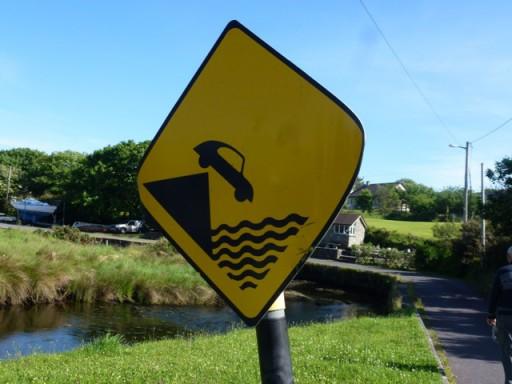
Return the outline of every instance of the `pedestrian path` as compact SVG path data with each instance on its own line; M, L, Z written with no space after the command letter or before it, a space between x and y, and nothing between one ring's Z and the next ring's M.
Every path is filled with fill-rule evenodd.
M420 273L391 270L327 260L313 260L309 262L341 266L349 268L370 270L385 273L400 275L403 281L414 283L416 294L422 301L425 310L422 317L427 327L435 332L445 352L451 369L457 380L457 384L500 384L504 382L504 376L501 364L499 348L492 340L490 336L491 330L485 321L487 312L486 301L462 281L456 279L424 275Z
M409 278L416 286L416 295L421 298L425 309L424 319L428 328L435 331L446 353L452 371L456 377L459 384L500 384L504 382L504 377L498 345L493 342L490 336L491 330L485 321L487 312L485 300L477 295L472 289L462 282L454 279L416 275Z

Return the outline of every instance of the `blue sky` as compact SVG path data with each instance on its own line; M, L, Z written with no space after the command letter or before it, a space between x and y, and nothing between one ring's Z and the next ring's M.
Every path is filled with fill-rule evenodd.
M333 93L355 112L365 127L367 143L360 175L371 182L384 182L406 177L437 188L463 185L464 150L448 148L449 143L461 145L482 135L512 116L512 30L510 26L511 1L364 1L414 78L453 134L454 139L436 118L406 76L357 0L313 2L299 1L191 1L183 2L161 1L33 1L0 3L0 149L24 146L51 152L68 149L87 152L128 139L139 141L152 138L227 22L237 19ZM490 168L494 162L512 154L512 128L511 124L475 144L471 157L472 185L476 189L480 187L479 174L480 161Z

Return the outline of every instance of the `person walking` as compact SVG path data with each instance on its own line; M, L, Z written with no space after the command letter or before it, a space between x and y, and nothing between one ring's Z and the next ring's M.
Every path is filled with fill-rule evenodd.
M502 362L505 373L505 384L512 384L512 245L507 249L506 257L508 264L498 269L495 275L490 296L487 323L491 326L496 327L497 333L497 341L500 345L502 354Z

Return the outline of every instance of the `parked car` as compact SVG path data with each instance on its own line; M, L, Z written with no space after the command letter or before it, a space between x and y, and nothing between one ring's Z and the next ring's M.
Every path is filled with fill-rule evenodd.
M139 220L129 220L128 222L124 223L117 224L110 226L110 230L117 233L138 233L142 231L144 225L143 221Z
M16 217L12 216L6 216L5 214L1 213L0 214L0 223L12 224L16 224Z
M109 231L109 227L105 225L77 221L73 223L72 227L78 229L83 232L107 232Z

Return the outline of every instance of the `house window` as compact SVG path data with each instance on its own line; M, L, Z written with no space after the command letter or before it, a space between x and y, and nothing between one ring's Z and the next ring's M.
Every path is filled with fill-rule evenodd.
M339 224L333 224L333 232L336 234L344 235L353 234L355 233L354 226L350 226Z

